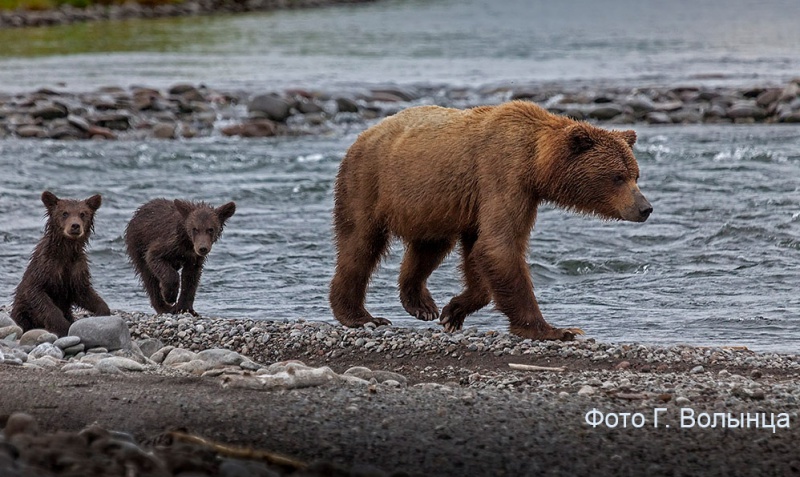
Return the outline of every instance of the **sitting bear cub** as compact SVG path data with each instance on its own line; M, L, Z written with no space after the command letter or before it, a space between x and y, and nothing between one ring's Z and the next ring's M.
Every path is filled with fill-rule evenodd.
M98 316L110 315L109 307L92 287L88 259L85 248L93 231L94 216L101 203L101 195L95 195L85 200L60 199L50 191L44 191L41 199L46 208L47 221L43 236L34 249L30 262L16 290L11 313L12 319L25 331L36 328L43 328L60 336L65 336L75 319L71 308L76 305Z

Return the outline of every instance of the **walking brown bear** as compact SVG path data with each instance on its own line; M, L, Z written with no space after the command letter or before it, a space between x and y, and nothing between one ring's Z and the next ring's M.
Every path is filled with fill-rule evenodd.
M199 316L192 307L200 279L205 259L214 244L221 236L225 223L235 212L235 203L231 202L216 208L204 202L195 203L179 200L155 199L141 206L134 214L126 228L125 239L128 255L135 270L141 279L153 307L157 313L188 313Z
M47 219L43 236L35 247L28 266L19 285L16 289L11 312L12 319L25 331L36 328L43 328L59 336L65 336L75 319L71 308L76 305L98 316L110 315L109 307L92 287L89 269L89 261L85 248L94 229L94 216L101 204L101 195L94 195L84 200L60 199L50 191L44 191L40 198L45 206Z
M611 131L550 113L531 102L513 101L504 104L461 110L431 106L410 107L363 132L349 149L340 166L335 188L334 223L337 263L330 290L330 302L335 318L346 326L357 327L366 323L389 324L388 320L371 316L364 306L367 285L392 236L402 238L406 247L399 278L400 299L405 310L422 321L438 318L446 331L460 330L466 317L492 301L510 320L510 332L526 338L571 340L580 329L558 329L545 322L535 297L526 258L530 233L540 204L548 201L570 210L609 219L644 222L653 210L638 188L639 167L631 149L637 138L634 131ZM427 288L427 278L456 244L460 241L465 289L445 306L441 315Z

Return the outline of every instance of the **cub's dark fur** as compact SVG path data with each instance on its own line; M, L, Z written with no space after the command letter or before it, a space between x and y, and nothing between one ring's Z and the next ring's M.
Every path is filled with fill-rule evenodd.
M72 310L74 304L98 316L110 315L109 307L92 287L88 256L84 251L94 227L94 216L101 203L101 195L96 195L84 200L60 199L49 191L44 191L41 199L46 208L47 221L43 236L33 251L30 262L16 290L11 315L16 323L26 331L35 328L43 328L60 336L66 335L70 326L75 320Z
M213 245L219 238L226 222L235 212L235 203L231 202L216 208L202 202L195 203L179 200L155 199L141 206L134 214L125 231L125 240L130 260L144 287L149 296L151 304L157 313L188 313L198 316L192 307L200 279L204 262Z

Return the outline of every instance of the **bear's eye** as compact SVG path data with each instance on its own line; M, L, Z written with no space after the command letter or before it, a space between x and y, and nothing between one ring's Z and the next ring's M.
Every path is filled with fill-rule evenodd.
M83 212L82 211L79 215L81 219L84 219L86 214Z
M211 235L215 234L214 233L214 229L213 228L209 228L208 230L207 228L207 233Z
M65 212L62 213L62 218L65 219L69 217L69 213Z
M616 185L622 185L625 181L625 179L623 175L622 174L618 174L614 176L613 181Z
M193 234L197 234L198 233L198 229L197 228L193 228L192 231Z

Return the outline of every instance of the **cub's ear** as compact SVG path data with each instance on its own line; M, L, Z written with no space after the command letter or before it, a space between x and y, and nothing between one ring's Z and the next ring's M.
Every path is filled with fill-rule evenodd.
M179 199L175 199L174 204L181 216L185 219L191 214L195 207L190 203Z
M236 206L234 202L230 202L215 209L215 213L216 213L221 223L225 223L231 216L233 216L236 210Z
M577 155L590 149L594 146L595 142L586 128L581 123L568 128L567 131L569 148L573 155Z
M47 209L48 211L56 206L60 199L56 195L49 191L44 191L41 196L41 200Z
M637 140L637 135L635 131L631 130L627 130L623 131L616 131L619 136L632 148Z
M101 206L102 198L101 200L101 195L97 194L92 196L85 200L86 204L88 205L91 210L96 211Z

